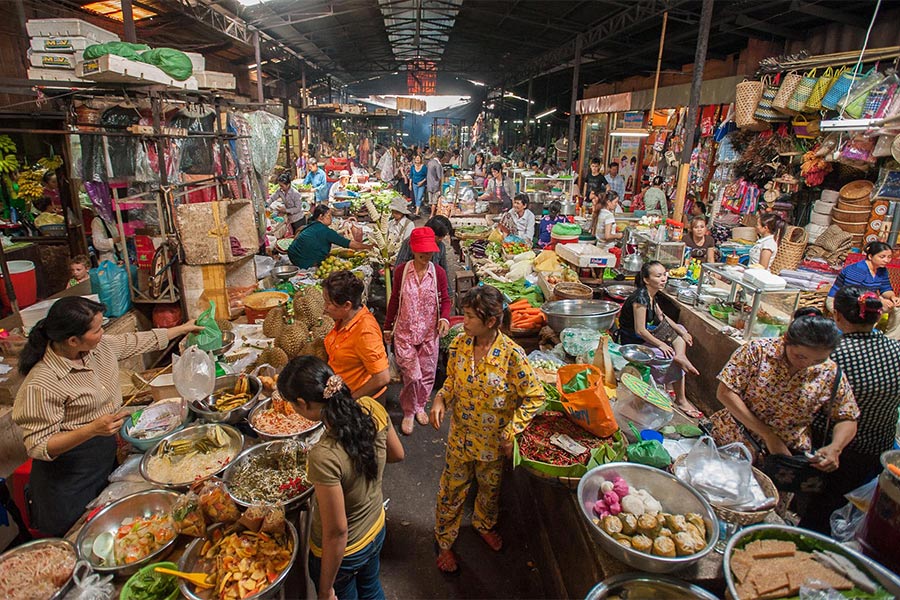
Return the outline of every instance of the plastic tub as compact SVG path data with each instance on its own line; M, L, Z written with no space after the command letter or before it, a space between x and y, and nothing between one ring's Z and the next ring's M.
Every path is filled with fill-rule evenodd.
M20 309L35 304L37 300L37 285L35 267L34 263L30 261L20 260L7 261L11 280L18 304ZM6 291L5 282L0 287L0 298L5 306L10 306Z

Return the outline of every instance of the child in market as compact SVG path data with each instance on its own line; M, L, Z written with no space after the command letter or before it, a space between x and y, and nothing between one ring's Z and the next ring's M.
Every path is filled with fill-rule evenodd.
M431 411L431 424L439 430L446 410L450 410L450 429L437 498L435 532L438 568L444 573L454 573L459 569L458 558L452 548L458 536L465 499L474 478L478 486L472 525L493 551L502 549L502 538L496 530L503 459L511 456L514 437L526 428L544 401L544 390L521 347L500 331L506 309L502 295L496 288L486 285L471 289L462 300L461 307L464 311L464 332L451 341L447 366L447 378L442 389L436 394Z
M85 255L76 255L70 259L69 264L71 277L66 288L70 288L89 279L89 271L91 267L90 259Z

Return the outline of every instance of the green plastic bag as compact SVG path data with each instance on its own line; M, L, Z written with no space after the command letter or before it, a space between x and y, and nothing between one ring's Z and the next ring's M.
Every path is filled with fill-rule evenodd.
M589 377L592 373L590 369L584 369L571 378L567 383L563 385L562 391L567 394L569 394L583 390L591 386L590 385Z
M551 230L551 234L555 236L577 236L582 233L582 229L578 224L564 223L556 223Z
M191 77L193 70L193 66L190 59L184 52L169 48L156 48L142 53L137 59L141 61L158 67L175 80L183 81Z
M107 43L91 45L86 47L83 54L85 60L95 59L110 54L120 56L128 59L141 61L139 52L149 51L150 47L144 44L135 44L124 42L107 42Z
M197 325L204 328L202 332L189 334L187 342L187 346L195 346L204 351L212 351L217 350L223 346L222 332L215 320L215 302L211 301L209 308L198 316L196 320Z
M660 442L656 440L649 440L629 445L626 450L628 461L653 467L660 468L664 468L670 465L672 461L668 453Z

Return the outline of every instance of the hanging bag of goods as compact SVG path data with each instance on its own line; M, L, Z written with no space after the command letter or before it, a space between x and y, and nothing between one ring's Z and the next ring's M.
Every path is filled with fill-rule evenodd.
M757 131L765 129L768 126L754 117L755 112L760 101L764 90L764 85L761 81L749 80L746 80L736 85L736 92L734 121L738 128Z
M758 120L770 123L787 120L788 116L781 113L773 108L773 103L778 91L780 74L774 80L769 76L763 77L764 90L754 116Z
M864 75L856 69L852 71L848 70L844 70L836 80L822 99L822 108L833 110L837 110L839 103L845 100L852 87L855 88L868 76L868 73Z
M789 99L787 107L796 113L801 113L808 110L807 105L814 88L818 80L816 76L817 69L812 69L803 76L795 88L791 98Z
M842 99L838 106L845 114L850 116L855 119L861 118L868 98L871 92L885 79L886 76L874 69L869 72L864 80L853 87L849 98Z
M604 374L596 366L584 364L576 364L562 366L557 373L557 387L561 395L560 401L569 419L588 431L602 438L610 437L618 428L604 385Z
M804 78L796 72L792 71L785 76L773 101L773 108L780 113L790 116L796 116L799 111L791 108L790 103L797 88Z
M807 111L812 112L821 110L822 106L822 99L829 90L836 78L846 68L843 68L836 73L831 67L828 67L815 83L806 104Z

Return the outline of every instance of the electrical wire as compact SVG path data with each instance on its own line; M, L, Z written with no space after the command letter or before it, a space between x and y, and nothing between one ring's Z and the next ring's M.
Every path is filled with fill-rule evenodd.
M863 62L863 57L866 51L870 36L877 18L883 0L877 0L875 8L863 41L863 45L856 63L852 72L856 79L852 81L843 100L840 104L841 106L839 114L839 119L843 119L844 112L849 102L850 95L855 83L859 83L864 79L858 74Z

